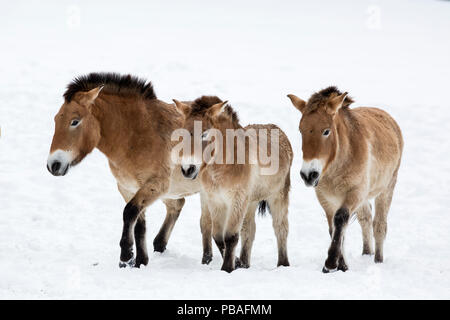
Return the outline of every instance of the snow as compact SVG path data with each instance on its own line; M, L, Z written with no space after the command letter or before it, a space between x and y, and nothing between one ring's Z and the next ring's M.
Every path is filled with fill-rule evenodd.
M450 1L405 0L329 1L316 2L242 1L213 2L209 1L188 2L178 1L112 3L107 1L17 1L4 3L0 21L0 126L0 298L63 299L81 298L210 299L349 299L353 298L384 299L450 299L450 219L449 215L450 141L447 136L450 117L449 81L450 77ZM291 268L276 268L276 244L270 218L258 218L251 268L228 274L220 271L221 259L216 247L212 264L201 265L200 205L198 196L189 197L174 230L165 253L150 253L149 266L139 269L118 269L123 203L103 155L96 150L65 177L52 177L45 167L53 131L53 117L60 107L65 86L74 76L94 71L114 71L134 74L152 80L160 100L191 100L203 94L215 94L230 101L238 112L243 124L274 122L288 134L295 152L289 210L290 228L288 246ZM361 230L356 220L347 228L346 251L349 272L321 274L329 242L327 222L312 189L304 187L299 175L301 164L301 138L297 129L300 116L285 94L293 93L303 98L332 83L349 92L358 105L382 107L397 120L403 131L405 146L398 182L389 216L384 264L375 264L372 257L362 256ZM165 209L160 201L147 209L148 249L165 216Z

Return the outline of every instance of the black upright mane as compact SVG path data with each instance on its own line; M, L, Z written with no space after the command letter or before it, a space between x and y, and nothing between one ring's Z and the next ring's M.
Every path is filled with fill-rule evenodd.
M315 93L310 97L307 103L305 112L309 113L316 110L320 107L325 105L329 98L332 98L342 94L342 92L338 90L339 89L335 86L330 86ZM346 96L342 107L347 107L355 101L348 96Z
M216 96L200 96L202 97L198 98L192 103L191 108L191 115L204 115L204 114L209 108L218 103L223 102L221 99ZM239 119L236 112L234 111L230 105L227 105L224 112L231 118L232 122L237 123L239 123Z
M82 91L88 91L97 87L104 85L103 91L107 93L122 94L136 94L141 96L145 99L156 99L156 95L154 91L152 83L129 74L127 75L123 75L116 73L92 73L80 76L75 78L67 87L67 89L63 95L67 103L70 102L76 93Z

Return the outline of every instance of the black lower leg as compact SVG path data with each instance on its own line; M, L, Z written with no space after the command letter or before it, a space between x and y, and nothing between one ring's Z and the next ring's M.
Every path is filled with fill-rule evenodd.
M336 213L333 220L334 226L334 230L332 238L332 242L328 251L328 257L325 263L324 271L329 270L333 270L337 269L338 263L338 259L342 256L341 251L342 240L343 234L343 230L348 222L350 216L348 208L340 208Z
M222 256L223 257L224 257L225 249L225 243L223 237L216 237L215 235L214 240Z
M136 223L134 232L135 236L136 246L136 257L135 266L139 268L141 264L146 266L148 263L148 255L146 245L146 224L144 212L142 212L138 218Z
M132 228L133 228L140 211L140 209L136 206L130 202L125 206L123 214L123 224L124 222L123 228L122 237L120 241L121 252L120 261L126 262L133 258L133 247L134 241L133 236L133 232Z
M209 264L212 260L213 255L212 252L211 240L211 236L209 233L209 236L207 236L203 235L203 249L202 264Z
M239 238L239 234L237 232L236 234L228 235L225 236L225 246L224 261L222 266L222 270L229 272L232 272L235 268L235 261L234 250L238 242Z

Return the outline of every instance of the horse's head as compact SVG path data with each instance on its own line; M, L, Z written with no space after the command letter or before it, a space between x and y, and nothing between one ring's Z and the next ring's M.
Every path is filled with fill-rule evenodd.
M300 173L301 177L307 186L317 186L321 177L336 156L337 150L336 115L339 110L342 106L346 107L353 101L348 97L346 92L342 94L334 87L330 87L315 94L306 102L294 95L290 94L288 96L295 107L302 113L302 117L300 121L299 128L302 138L303 163Z
M86 92L77 92L70 100L66 100L54 118L55 124L55 130L53 138L47 163L47 168L52 175L59 176L64 176L68 171L70 167L77 164L96 147L100 139L100 126L98 121L92 114L91 107L103 87L98 87Z
M221 112L221 111L227 102L222 102L219 98L212 96L204 96L192 102L194 103L190 106L177 100L174 100L176 106L178 110L184 117L184 123L183 128L188 134L188 141L184 141L185 145L182 151L181 160L181 170L184 177L190 179L195 179L200 171L200 168L205 159L203 159L203 152L207 144L209 130L214 127L216 112Z

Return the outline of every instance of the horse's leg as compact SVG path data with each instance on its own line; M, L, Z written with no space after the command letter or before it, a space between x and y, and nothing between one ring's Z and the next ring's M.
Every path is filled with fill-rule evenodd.
M361 192L358 190L353 190L347 194L347 195L343 205L336 212L333 219L333 231L331 244L328 251L328 256L325 262L325 265L322 271L325 273L338 270L346 271L348 269L343 254L343 250L342 250L344 241L345 231L352 213L359 207L363 200Z
M168 190L168 179L163 179L153 178L138 190L134 197L128 202L124 209L123 216L123 230L120 242L121 251L120 260L121 261L120 265L129 264L133 257L134 233L135 226L138 220L139 215L144 211L144 209L150 205Z
M369 255L373 254L373 246L372 242L373 234L372 221L371 206L369 202L364 203L357 211L357 215L358 221L362 228L363 248L362 255Z
M327 200L322 194L316 193L318 199L320 204L324 210L326 215L327 220L329 229L329 233L330 237L332 237L333 231L333 220L336 209L331 206Z
M164 252L170 236L174 226L185 203L185 198L179 199L171 200L173 199L168 199L162 200L166 206L166 217L158 233L153 242L154 251L159 252Z
M255 220L255 212L259 202L251 202L247 210L243 223L241 230L241 247L240 258L237 262L236 267L243 268L247 268L250 266L251 252L252 246L255 236L256 227Z
M139 215L134 229L134 233L136 244L136 257L134 266L138 268L142 265L147 265L149 260L147 251L146 240L146 229L145 212L144 208Z
M224 257L225 247L224 235L225 225L227 218L228 213L226 206L221 207L209 206L211 216L212 226L212 230L213 238L223 258Z
M232 272L235 268L235 249L237 244L239 240L239 234L245 214L247 213L248 205L248 201L245 197L245 195L240 194L236 194L232 200L232 204L230 210L229 216L227 220L227 224L224 235L225 247L224 259L223 264L221 270L228 272Z
M204 195L200 195L201 205L201 213L200 226L202 235L203 251L202 264L209 264L212 260L213 253L212 252L212 224L211 215Z
M139 216L136 222L135 230L134 231L134 235L136 243L136 260L131 259L128 264L121 263L120 266L123 267L130 266L134 266L139 267L141 264L146 265L148 264L148 256L146 244L146 232L145 213L144 209ZM122 187L118 183L118 189L124 199L127 203L133 198L134 194L128 191Z
M273 221L273 226L277 240L278 248L278 259L277 266L289 266L287 251L287 240L289 228L288 217L288 201L286 195L269 201L269 206Z
M375 215L374 219L373 224L375 243L375 256L374 260L377 264L383 262L383 246L387 231L387 215L391 204L393 193L395 186L397 178L397 173L395 173L394 177L386 190L379 195L375 200Z

